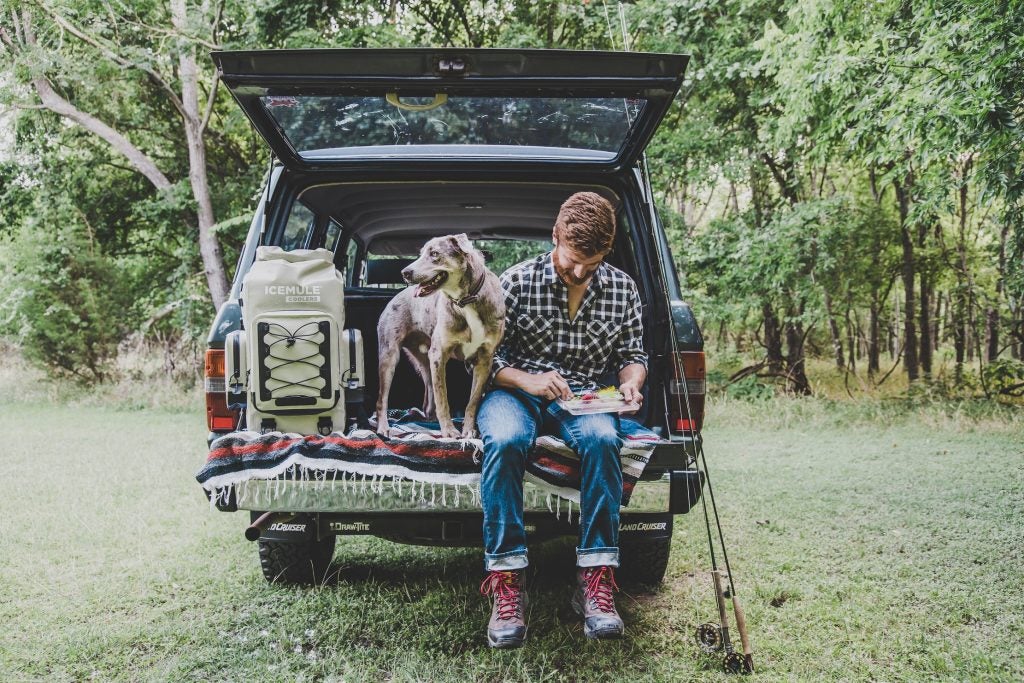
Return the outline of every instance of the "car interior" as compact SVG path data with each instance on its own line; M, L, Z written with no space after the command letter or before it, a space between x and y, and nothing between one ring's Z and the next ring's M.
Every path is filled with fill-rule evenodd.
M378 389L377 366L377 323L390 299L406 285L400 272L416 258L425 241L440 235L466 233L477 248L483 251L489 267L496 275L520 261L550 251L553 222L563 201L577 191L592 191L603 195L618 207L622 202L609 188L575 184L455 182L368 182L313 185L300 193L277 243L287 249L325 247L335 251L335 263L346 279L346 327L361 330L367 374L362 405L349 405L349 412L363 424L374 411ZM410 364L404 358L397 368L388 405L398 410L422 405L423 385ZM448 362L448 398L454 414L460 414L468 398L471 376L459 361ZM616 242L606 261L634 276L637 268L624 214L620 211Z

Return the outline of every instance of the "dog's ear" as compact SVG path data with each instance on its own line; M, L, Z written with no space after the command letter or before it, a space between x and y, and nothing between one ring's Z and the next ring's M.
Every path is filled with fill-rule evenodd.
M474 248L468 237L464 232L456 235L450 235L449 237L458 248L465 253L468 254L472 252Z

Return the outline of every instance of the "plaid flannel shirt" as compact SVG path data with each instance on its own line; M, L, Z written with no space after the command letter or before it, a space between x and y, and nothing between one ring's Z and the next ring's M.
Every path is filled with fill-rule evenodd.
M641 304L635 282L621 270L602 262L596 271L573 321L568 320L568 287L557 277L552 260L552 253L548 253L509 268L499 278L505 292L506 320L504 337L494 357L491 379L503 368L510 367L537 374L553 370L563 376L574 392L598 389L600 379L612 371L617 372L629 364L647 365L647 353L643 350Z

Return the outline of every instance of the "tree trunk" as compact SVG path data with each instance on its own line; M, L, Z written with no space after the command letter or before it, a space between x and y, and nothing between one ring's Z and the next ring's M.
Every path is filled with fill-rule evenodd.
M782 337L782 326L770 302L763 302L762 309L764 320L764 342L766 349L767 362L769 371L775 373L781 373L783 366Z
M964 362L972 360L974 346L971 336L975 334L973 310L973 284L967 257L967 209L968 189L966 179L971 163L969 158L960 169L960 177L958 219L958 230L956 247L958 258L957 268L954 269L957 283L956 326L957 334L955 340L955 360L956 364L955 377L958 384L962 381Z
M1016 309L1011 309L1011 326L1009 332L1013 339L1011 350L1012 358L1020 360L1022 357L1022 351L1024 351L1024 309L1019 307Z
M830 295L823 287L823 297L826 310L832 344L835 363L838 370L843 370L845 366L844 356L840 330L835 316Z
M997 265L997 276L995 298L994 302L989 306L987 313L988 363L998 359L1000 331L999 309L1003 299L1006 262L1006 245L1011 221L1006 220L1000 233L1000 238Z
M868 375L872 377L880 371L879 326L879 310L880 306L875 293L869 308L869 327L867 348L868 366Z
M902 340L899 333L899 326L902 319L901 313L899 292L894 290L893 297L893 312L892 316L887 322L887 327L890 343L889 342L890 361L895 362L898 355L902 354Z
M171 186L170 180L159 170L154 162L123 135L97 118L79 109L56 93L49 81L40 76L31 81L44 107L57 114L77 123L109 144L118 153L125 157L129 164L145 177L158 190L163 191Z
M915 324L915 270L914 245L910 227L907 223L909 211L909 201L908 190L898 181L893 181L897 199L900 219L900 227L903 256L901 272L904 289L904 353L903 357L904 367L909 381L914 382L919 378L918 351L918 339ZM911 184L908 177L907 186Z
M926 272L922 272L920 278L919 326L920 332L920 340L919 361L922 373L925 379L931 379L932 371L932 336L931 313L931 286L930 279Z
M858 340L860 336L857 332L859 329L859 320L856 329L852 317L852 306L848 304L845 315L848 353L849 362L848 366L851 371L856 371L856 360L859 356L859 345Z
M918 360L925 380L930 380L932 375L932 352L933 348L932 337L931 311L932 279L930 260L927 255L927 228L923 222L918 226L917 261L917 269L919 273L919 324L920 344Z
M216 236L212 231L215 221L208 179L205 144L203 133L204 124L199 108L198 72L194 45L188 44L182 47L179 56L179 75L181 80L184 121L189 158L189 181L196 201L199 232L199 248L207 281L214 307L218 308L229 297L229 287L223 262L223 254ZM176 30L185 35L188 30L185 0L172 0L171 5L172 22Z
M806 374L804 348L804 331L803 326L797 319L792 322L787 322L785 326L787 345L787 375L789 383L789 390L799 395L808 395L812 394Z

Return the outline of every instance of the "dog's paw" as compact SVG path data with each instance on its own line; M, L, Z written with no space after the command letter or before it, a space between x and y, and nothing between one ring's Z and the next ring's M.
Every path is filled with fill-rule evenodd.
M478 437L478 433L474 426L468 428L464 428L461 433L461 438L466 439L473 439Z
M442 438L455 439L460 438L461 433L453 424L449 424L442 427L441 430L441 434Z
M378 427L376 431L381 438L386 439L390 437L391 428L387 427Z

